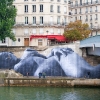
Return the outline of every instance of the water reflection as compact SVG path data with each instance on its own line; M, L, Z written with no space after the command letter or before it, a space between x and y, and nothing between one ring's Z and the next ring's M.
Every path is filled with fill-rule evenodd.
M0 100L100 100L100 88L42 88L26 87L0 87Z

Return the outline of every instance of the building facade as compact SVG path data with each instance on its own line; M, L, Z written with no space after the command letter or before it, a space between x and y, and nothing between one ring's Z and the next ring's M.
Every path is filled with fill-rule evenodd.
M68 4L67 0L14 0L13 4L14 6L17 10L17 15L15 19L15 24L12 30L16 37L16 41L14 42L8 38L6 40L6 44L9 46L44 46L48 45L48 40L47 36L50 35L50 36L52 35L56 36L59 35L59 36L63 34L65 25L68 23L68 12L69 14L68 8ZM30 38L31 36L31 40Z
M100 35L100 9L99 11L100 7L100 0L70 0L69 5L69 18L70 22L73 22L77 20L80 20L84 23L88 23L91 30L91 32L90 36Z

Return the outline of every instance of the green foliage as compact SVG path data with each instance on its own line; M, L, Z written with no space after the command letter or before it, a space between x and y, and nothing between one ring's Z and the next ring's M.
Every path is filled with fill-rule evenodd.
M83 23L79 20L77 20L77 21L69 23L68 27L67 25L64 32L64 36L71 41L80 40L81 40L88 37L91 31L89 29L89 25L86 23L81 24Z
M6 38L7 37L8 37L14 41L16 40L15 36L12 32L12 29L14 24L14 20L16 16L16 10L13 5L13 0L0 0L0 40L2 40Z

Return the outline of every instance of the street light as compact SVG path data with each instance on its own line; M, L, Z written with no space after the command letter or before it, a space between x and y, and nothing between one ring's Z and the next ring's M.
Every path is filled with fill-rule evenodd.
M50 43L49 42L48 37L47 39L47 45L48 47ZM49 32L48 30L46 31L47 33L48 36L48 32Z

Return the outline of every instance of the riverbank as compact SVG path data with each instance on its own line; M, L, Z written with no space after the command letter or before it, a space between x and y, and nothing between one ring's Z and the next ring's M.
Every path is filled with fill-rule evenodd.
M78 78L80 79L76 78L61 77L48 77L44 78L32 77L24 77L22 78L4 78L3 81L4 82L3 86L25 86L40 87L100 87L100 79L92 79Z

